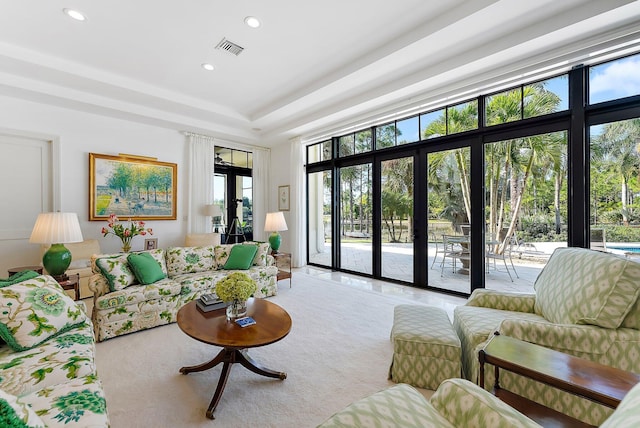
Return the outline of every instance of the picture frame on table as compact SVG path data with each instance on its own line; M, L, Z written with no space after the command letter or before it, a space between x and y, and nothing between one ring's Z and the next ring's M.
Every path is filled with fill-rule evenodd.
M89 220L107 220L112 213L122 220L138 221L143 220L177 220L177 164L157 161L156 158L123 154L115 156L89 153Z
M278 187L278 211L290 211L290 185L283 185Z
M144 248L146 251L158 249L158 239L156 238L147 238L146 240L145 238Z

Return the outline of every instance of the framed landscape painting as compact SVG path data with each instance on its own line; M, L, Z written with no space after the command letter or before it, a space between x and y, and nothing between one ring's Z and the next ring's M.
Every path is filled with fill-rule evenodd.
M163 162L159 162L152 158L129 155L122 155L114 156L89 153L89 220L106 220L112 212L123 220L175 220L177 216L177 164Z

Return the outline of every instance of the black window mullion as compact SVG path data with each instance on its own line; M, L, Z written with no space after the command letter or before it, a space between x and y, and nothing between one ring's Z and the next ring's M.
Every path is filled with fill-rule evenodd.
M586 141L585 110L588 78L586 68L580 66L571 70L569 74L569 108L572 113L569 132L568 153L568 246L587 247L589 224L588 220L589 190L589 151Z

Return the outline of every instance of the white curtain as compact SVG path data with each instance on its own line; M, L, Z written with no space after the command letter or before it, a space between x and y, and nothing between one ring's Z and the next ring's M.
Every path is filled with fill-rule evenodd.
M266 241L266 234L264 231L264 224L268 208L269 182L270 151L261 149L253 149L253 167L252 171L253 195L253 208L252 212L253 218L253 238L257 241Z
M189 133L185 133L187 140L189 175L188 191L189 191L187 211L187 233L204 233L211 232L211 227L210 218L204 215L203 211L204 206L213 202L214 157L214 139L211 137Z
M290 181L291 185L290 204L290 216L292 225L288 225L290 232L290 244L292 251L292 266L299 267L306 265L307 244L306 223L306 177L304 165L305 159L305 147L302 143L300 137L290 140L291 147L290 158Z

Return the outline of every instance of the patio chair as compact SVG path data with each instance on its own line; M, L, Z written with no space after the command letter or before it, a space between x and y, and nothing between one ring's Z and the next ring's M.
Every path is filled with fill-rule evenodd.
M444 253L444 236L442 240L443 241L438 241L434 232L430 232L430 236L432 241L435 242L435 250L436 250L430 269L434 269L433 268L438 258L438 255L442 256ZM444 260L444 257L441 263L441 265Z
M491 261L493 261L493 266L495 271L498 271L496 260L500 260L504 263L505 269L512 283L513 279L507 263L507 258L511 265L511 268L518 279L519 277L516 270L512 260L512 250L515 243L514 237L512 236L508 238L508 239L502 254L500 254L494 251L495 246L494 244L495 240L492 236L491 242L487 246L487 250L485 255L487 262L487 273L489 269Z
M605 229L590 229L590 248L594 250L602 251L607 252L606 241L606 233Z
M452 267L452 272L456 273L457 262L459 258L461 261L470 259L469 250L462 245L468 237L456 235L443 235L443 243L441 269L441 276L444 276L444 269L447 258L451 258L450 264Z

